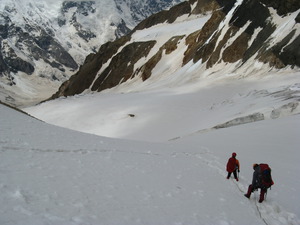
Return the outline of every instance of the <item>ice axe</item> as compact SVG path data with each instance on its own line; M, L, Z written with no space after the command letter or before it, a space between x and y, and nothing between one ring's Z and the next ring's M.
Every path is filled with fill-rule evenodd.
M239 179L239 175L240 171L238 167L239 166L236 166L237 176L238 180Z

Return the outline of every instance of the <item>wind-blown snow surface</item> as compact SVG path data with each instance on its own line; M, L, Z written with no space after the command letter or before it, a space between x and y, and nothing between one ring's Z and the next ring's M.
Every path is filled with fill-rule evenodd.
M77 224L156 224L212 224L216 225L237 224L251 225L266 224L274 225L285 224L300 224L299 197L300 182L297 178L300 172L299 161L299 150L300 114L273 120L268 120L212 131L206 133L196 132L188 136L160 143L112 139L77 132L47 124L0 105L0 147L1 151L0 164L0 224L6 225L31 224ZM261 204L257 203L258 193L254 194L249 201L243 196L252 177L252 165L255 161L269 163L272 168L275 184L268 193L266 201ZM233 151L237 152L237 156L241 163L240 182L226 179L225 164ZM149 117L156 109L167 109L170 105L163 101L157 103L157 107L143 115ZM190 121L197 124L200 118L187 115ZM185 102L190 102L190 95L177 96L173 94L174 98L186 96ZM183 104L173 108L180 115ZM168 125L161 123L162 131ZM116 123L121 118L113 118ZM117 102L121 103L124 99L120 98ZM81 111L75 107L73 111ZM151 100L151 94L146 97ZM130 126L127 130L130 134Z

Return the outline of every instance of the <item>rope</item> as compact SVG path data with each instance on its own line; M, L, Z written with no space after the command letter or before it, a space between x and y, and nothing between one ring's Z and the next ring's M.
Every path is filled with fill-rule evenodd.
M265 219L263 217L260 210L259 209L256 199L256 191L258 190L254 191L254 197L256 209L259 215L259 216L263 222L267 225L269 225ZM237 187L240 192L243 193L245 192L239 187L239 186L236 182L232 181Z
M256 199L256 191L254 191L254 195L255 205L261 219L266 225L268 225L267 221L263 218L260 210L259 209Z

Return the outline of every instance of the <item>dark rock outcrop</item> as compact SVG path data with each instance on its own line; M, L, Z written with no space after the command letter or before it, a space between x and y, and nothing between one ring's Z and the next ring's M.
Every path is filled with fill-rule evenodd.
M141 69L137 71L137 72L141 74L142 80L144 81L150 77L153 69L161 59L162 57L163 52L165 51L166 54L170 54L172 52L177 48L177 44L179 40L180 40L185 36L177 36L179 37L174 37L169 40L161 47L157 53L149 59Z
M156 42L154 41L150 41L146 42L135 42L125 46L121 51L121 52L116 55L112 58L111 62L107 68L99 75L91 89L93 91L99 91L116 86L120 83L125 81L132 77L134 70L134 66L137 61L141 58L146 57Z
M71 17L70 24L72 24L76 31L76 35L77 35L87 42L92 39L96 37L96 34L95 34L88 29L83 28L82 24L80 24L76 18L80 15L86 16L85 17L96 12L95 3L95 1L78 1L80 2L72 1L64 1L62 4L61 13L63 17L66 14L69 13L74 9ZM64 19L59 18L58 21L59 25L61 26L66 24L66 21L64 17Z
M32 26L28 24L23 28L16 26L9 18L4 15L0 15L0 17L6 18L5 23L0 26L0 45L1 49L0 58L0 72L2 75L11 73L16 73L20 71L30 75L35 71L35 66L32 60L41 60L63 71L65 66L74 70L79 66L77 64L71 56L53 37L53 33L51 31L47 31L40 27L36 26ZM31 56L26 57L22 54L19 53L23 51L32 52ZM9 40L15 40L14 44ZM33 35L32 33L37 34L39 35ZM23 57L19 56L23 55Z
M197 34L194 33L187 38L189 48L187 49L183 63L184 65L192 58L194 62L196 62L201 59L203 62L207 62L207 68L211 67L216 63L222 60L222 61L232 63L239 61L245 62L253 56L258 53L257 59L265 63L269 63L270 66L274 66L278 68L282 68L288 65L299 65L298 59L299 53L298 49L299 43L299 38L296 38L294 42L288 46L286 45L293 35L287 35L286 41L284 40L276 46L270 48L267 41L276 29L276 26L267 19L271 16L268 8L264 5L264 1L249 0L243 2L234 12L229 22L229 27L221 41L219 40L222 29L216 32L212 38L211 35L217 28L224 19L228 10L233 5L231 1L227 6L224 5L226 1L217 1L220 7L222 6L222 12L217 10L213 13L211 18ZM201 5L203 8L214 9L218 8L215 1L199 0L197 5ZM246 29L232 42L230 46L227 46L228 40L237 34L237 32L250 22ZM290 5L284 8L286 12L290 12L295 11L295 7L299 7L295 0L292 0ZM248 46L249 40L253 37L255 29L262 29L250 46ZM269 6L275 6L277 5L271 4ZM221 50L224 50L221 56Z
M119 49L122 46L131 39L131 33L113 42L109 42L101 46L99 50L96 54L90 54L82 65L77 73L73 75L70 79L63 83L59 89L50 99L53 99L62 96L69 96L82 93L85 90L89 88L94 91L100 91L115 86L121 82L125 81L133 76L139 71L133 71L133 67L136 61L143 57L147 56L151 49L154 45L156 41L143 42L130 44L124 47L121 52L115 55ZM143 29L165 21L172 22L179 16L190 12L191 8L189 2L185 2L173 7L168 11L163 11L151 16L147 19L139 24L134 30ZM103 70L100 74L98 74L102 69L103 64L107 62L110 58L111 60L109 66Z
M157 24L166 22L171 23L175 21L179 16L190 13L191 11L191 7L189 3L187 2L183 2L173 7L169 10L167 11L165 10L158 13L154 14L146 19L144 20L135 27L132 32L134 32L137 30L141 30L147 28L148 28Z
M184 1L185 0L162 0L164 1L158 0L146 0L142 1L122 0L114 0L115 3L120 14L122 14L125 7L126 8L127 7L126 11L128 11L128 8L131 13L132 19L138 23L142 21L141 17L142 18L144 19L163 10L167 9Z
M54 98L61 96L68 96L78 94L82 92L91 86L98 72L101 68L104 63L105 63L117 53L118 49L131 39L128 35L124 37L119 39L114 42L109 42L101 46L99 50L96 54L90 54L86 59L84 63L80 68L80 70L67 81L62 84L58 92L51 97Z
M281 49L283 49L282 52L277 52L278 55L280 60L282 61L284 65L289 65L296 66L300 67L300 36L298 36L293 42L288 45L285 45L287 46ZM284 41L285 40L281 41L284 42ZM293 36L292 34L291 36Z
M268 7L271 7L277 10L277 13L282 16L282 15L286 15L288 13L294 12L298 10L300 7L300 1L296 0L283 0L285 1L279 0L259 0Z
M214 129L227 128L233 126L241 125L242 124L251 123L259 121L264 120L264 114L260 113L255 113L253 114L241 117L236 118L232 120L226 122L222 124L216 125L218 126L213 127Z

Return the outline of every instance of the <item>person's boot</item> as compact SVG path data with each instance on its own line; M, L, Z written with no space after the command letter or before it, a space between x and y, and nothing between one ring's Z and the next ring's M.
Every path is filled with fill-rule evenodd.
M247 194L244 195L245 197L250 198L252 191L252 185L249 185L248 189Z
M261 189L259 201L259 203L262 203L264 201L264 197L266 192L266 190Z

